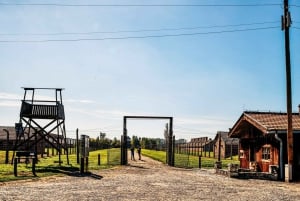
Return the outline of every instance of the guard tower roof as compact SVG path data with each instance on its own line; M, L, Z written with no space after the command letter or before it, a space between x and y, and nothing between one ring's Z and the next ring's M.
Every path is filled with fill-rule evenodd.
M20 87L23 88L25 90L33 90L37 89L46 90L64 90L64 88L40 88L26 87Z

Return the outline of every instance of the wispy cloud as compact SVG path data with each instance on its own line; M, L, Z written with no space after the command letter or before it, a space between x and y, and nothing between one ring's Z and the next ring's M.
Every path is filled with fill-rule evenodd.
M16 101L8 101L10 100L4 101L0 100L0 107L20 107L21 103L20 105L20 102Z
M10 93L0 92L0 100L20 100L20 98L21 98L19 94Z
M23 99L23 96L19 96L21 95L19 94L10 93L0 92L0 100L11 100L9 101L16 100L20 101L19 100ZM95 101L94 100L82 99L67 99L63 101L65 102L74 103L81 103L86 104L95 103ZM54 100L55 98L55 96L44 95L36 94L35 97L36 100ZM27 99L31 99L31 94L28 94L27 97Z
M66 112L74 113L78 113L94 117L94 118L98 118L110 120L123 119L121 118L125 115L134 115L133 113L125 112L127 111L111 110L94 109L84 108L74 108L70 106L66 106Z
M95 103L95 101L94 100L82 99L83 100L75 99L68 99L64 100L64 102L75 103L79 103L88 104Z
M209 116L197 116L195 117L183 117L175 118L174 121L174 133L177 137L182 138L188 139L190 137L206 137L213 138L217 132L218 131L228 131L228 127L229 128L232 126L233 122L231 119Z
M0 107L20 107L21 103L20 102L20 98L19 94L10 93L0 92Z
M187 117L180 118L182 117L177 118L176 121L178 124L191 125L216 125L227 124L231 122L231 120L229 119L222 119L214 117L206 117L202 116L204 117L193 117L185 118Z

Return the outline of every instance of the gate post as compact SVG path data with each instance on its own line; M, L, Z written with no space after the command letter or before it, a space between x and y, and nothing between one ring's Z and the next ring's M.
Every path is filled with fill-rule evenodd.
M201 168L201 156L199 154L198 158L199 156L199 159L198 164L200 170Z
M10 149L9 144L9 131L7 129L3 129L3 131L5 131L7 135L6 144L6 149L5 160L5 164L8 164L9 162L9 147Z
M126 122L126 118L124 115L123 120L123 135L121 137L121 165L127 165L128 161L127 160L127 129Z
M76 130L76 150L77 160L77 164L80 164L79 155L79 151L80 153L79 148L80 148L79 145L78 131L78 127ZM53 155L53 147L52 149L52 157Z
M174 168L175 164L175 136L173 136L172 145L172 165Z
M169 143L168 152L169 155L168 160L168 165L170 166L174 166L174 159L175 153L174 155L175 146L174 148L175 143L175 139L173 138L173 119L174 118L170 117L170 121L169 125L170 123L169 134L169 141L168 145ZM174 141L172 140L174 139Z
M84 174L84 158L82 157L80 161L81 161L80 164L80 173L83 174Z
M13 165L14 163L14 176L17 177L17 168L18 160L15 156L14 160Z
M171 166L172 166L172 138L171 133L169 133L168 140L168 165Z
M169 164L168 160L169 162L169 153L168 155L169 147L169 133L168 124L166 124L166 127L164 131L165 142L166 140L165 144L166 158L166 164Z
M36 160L38 159L34 158L32 160L32 172L35 177L37 176L36 173Z
M121 137L121 165L126 165L125 156L125 137L123 134Z
M98 155L98 166L102 165L101 164L101 159L100 161L101 158L99 153Z

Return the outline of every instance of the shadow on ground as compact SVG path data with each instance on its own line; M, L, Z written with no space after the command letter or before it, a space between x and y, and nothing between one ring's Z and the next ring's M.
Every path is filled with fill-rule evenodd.
M64 174L69 176L78 177L90 177L96 179L100 179L104 178L100 175L95 174L90 172L82 173L80 173L79 168L75 167L53 166L50 166L46 167L40 168L36 170L36 173L43 173L47 172L57 174Z

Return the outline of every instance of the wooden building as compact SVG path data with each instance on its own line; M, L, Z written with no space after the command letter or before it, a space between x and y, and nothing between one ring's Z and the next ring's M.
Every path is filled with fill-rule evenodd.
M260 172L270 172L275 171L279 175L278 179L281 180L285 179L284 170L285 164L287 164L287 114L278 112L257 112L245 111L240 117L230 130L229 137L240 138L240 144L239 148L240 154L240 168L249 169ZM299 181L300 177L300 117L299 113L293 113L292 118L293 118L294 160L293 169L294 179Z
M197 155L203 156L205 157L209 156L210 158L210 152L214 151L213 150L213 140L211 138L205 137L200 137L198 138L192 138L190 142L188 144L192 153L198 153Z
M193 155L208 157L211 157L210 152L214 151L213 150L213 144L214 146L213 140L207 137L201 137L197 138L193 138L189 141L191 142L181 141L181 143L176 143L176 152L179 153L187 153Z
M239 150L238 145L239 147L239 139L237 138L231 138L228 136L228 132L220 131L218 131L215 137L214 142L214 157L219 159L223 159L237 155L238 155L239 151L237 150Z
M14 126L0 126L0 150L10 150L10 151L14 150L14 146L16 142L16 131ZM37 138L38 143L37 144L37 148L38 154L42 154L44 152L45 148L52 147L43 139L41 139L38 135ZM21 137L21 141L23 138L27 139L33 136L33 134L34 130L32 129L31 128L30 133L26 130L24 135L25 136ZM23 145L24 146L19 148L22 150L25 150L34 152L34 150L27 150L29 149L27 148L31 146L25 147L34 141L36 139L32 138L31 139L28 143ZM69 147L73 147L75 143L75 140L68 138L67 137L67 142ZM55 138L57 138L57 135L53 134L49 134L51 135ZM60 140L63 144L63 140L61 136L60 135ZM7 130L9 135L7 137Z
M13 150L13 146L15 142L16 138L16 136L15 127L9 126L0 126L0 150Z

